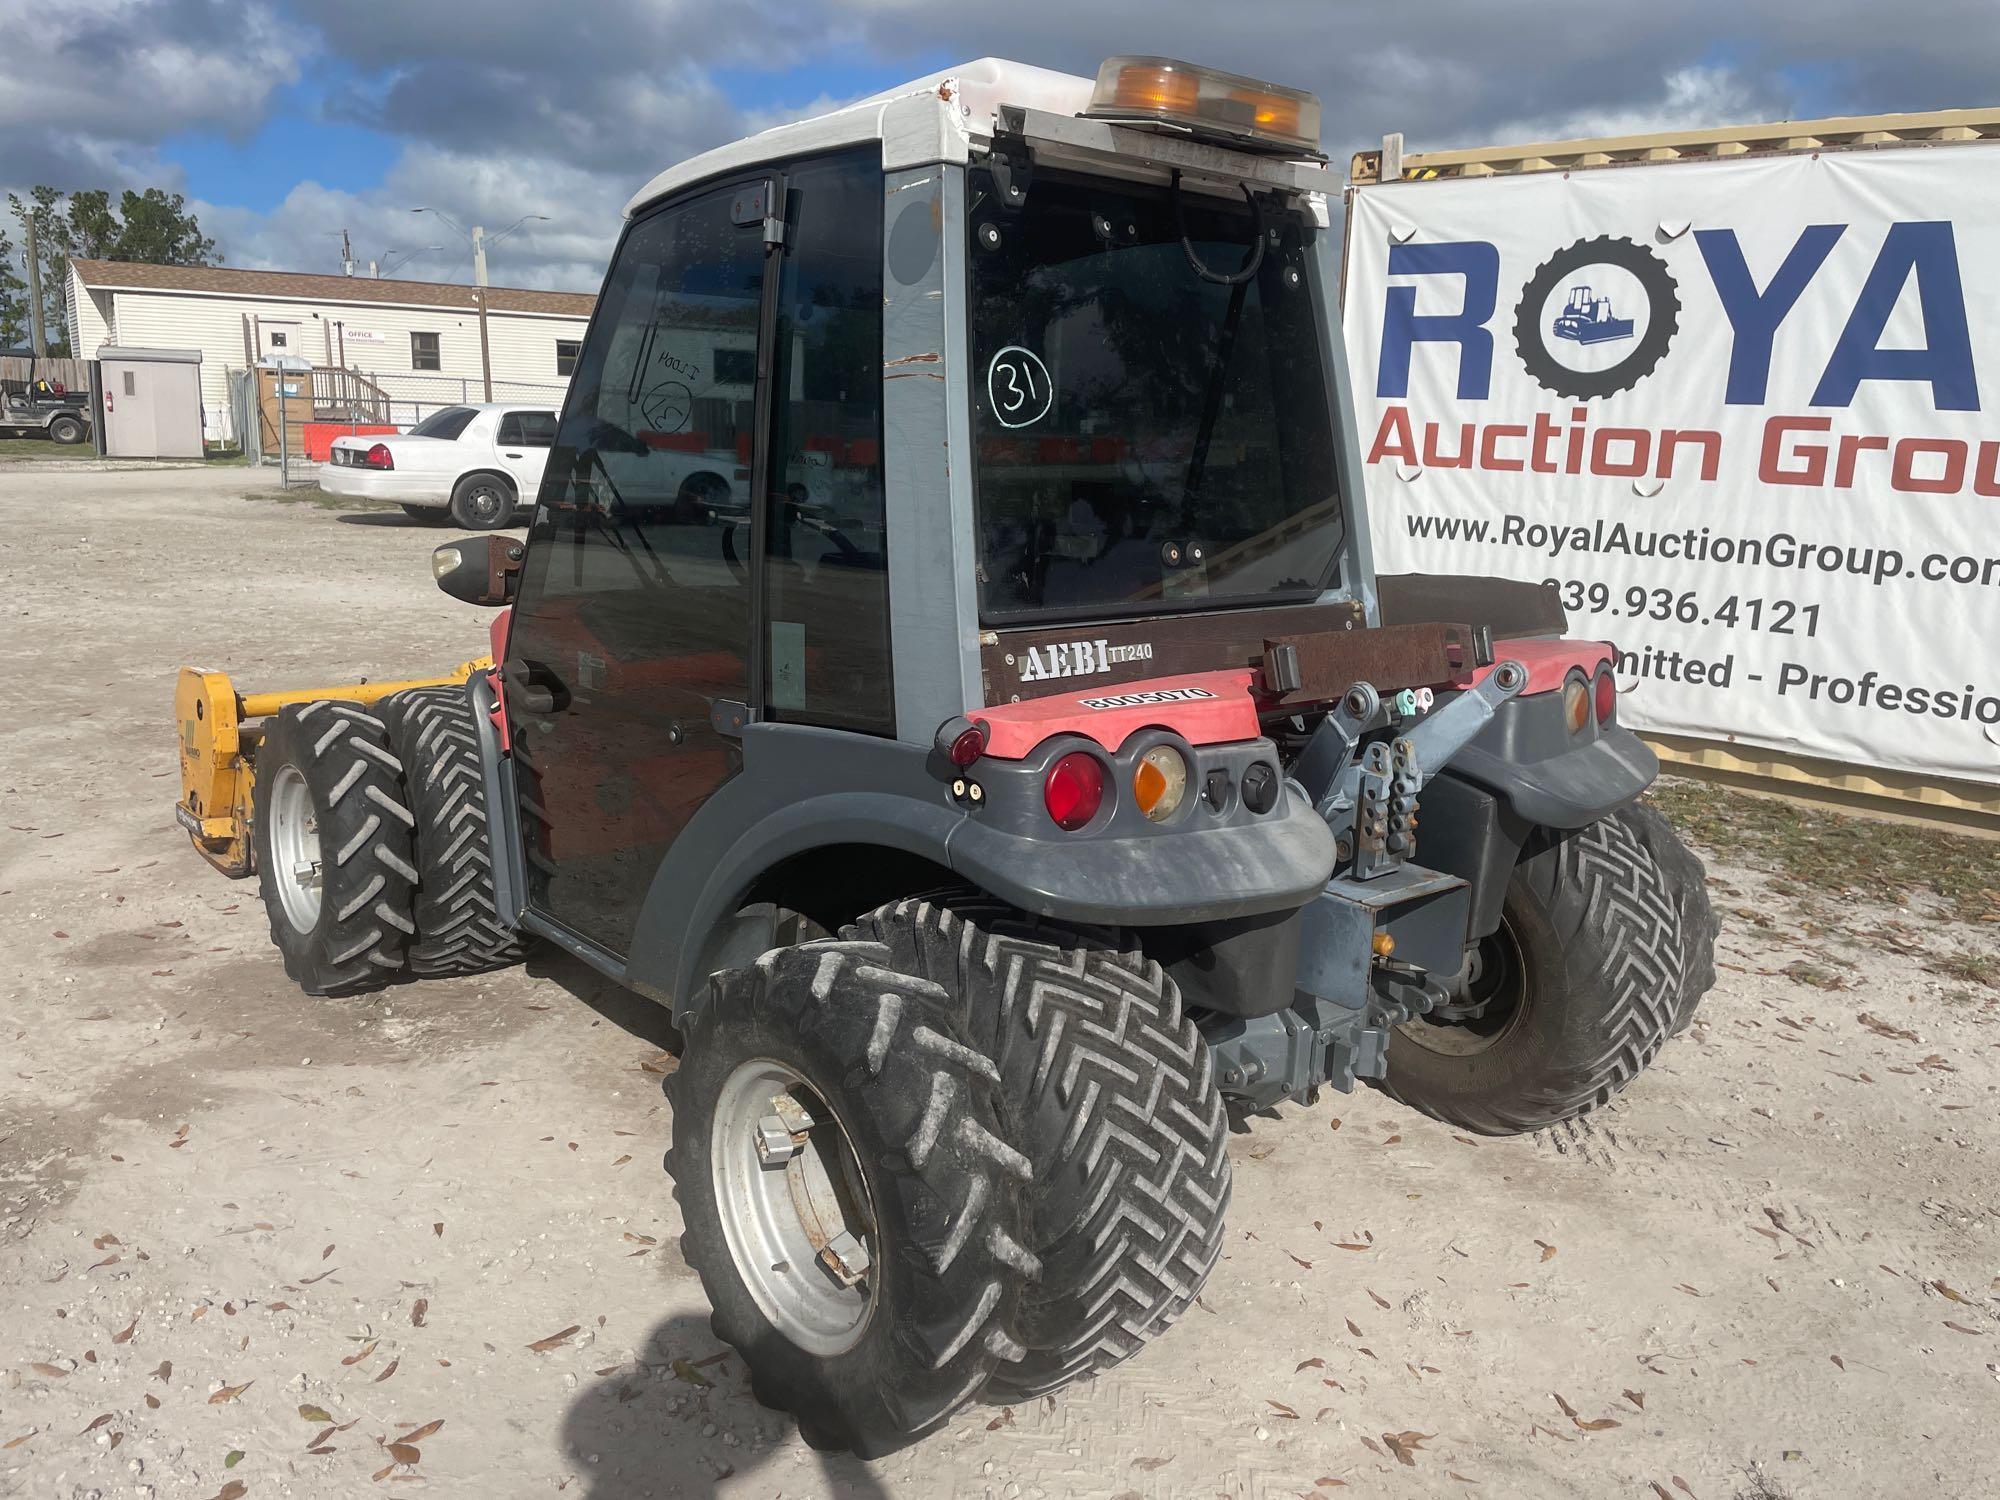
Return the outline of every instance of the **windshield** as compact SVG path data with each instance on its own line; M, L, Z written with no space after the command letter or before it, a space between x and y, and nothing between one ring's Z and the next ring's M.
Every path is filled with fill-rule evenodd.
M989 171L971 173L969 200L974 424L983 616L1086 615L1314 597L1328 585L1343 536L1312 220L1266 206L1266 252L1254 276L1234 287L1201 278L1183 247L1170 188L1036 176L1020 211L1001 210ZM1194 253L1218 276L1244 268L1254 234L1249 207L1185 192L1181 212Z
M410 429L408 435L429 437L456 441L477 413L469 407L445 407L426 417Z

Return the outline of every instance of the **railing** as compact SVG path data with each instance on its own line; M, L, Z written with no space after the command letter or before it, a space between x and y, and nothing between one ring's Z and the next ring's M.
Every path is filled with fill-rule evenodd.
M443 407L487 401L484 377L403 373L372 373L335 367L317 367L312 371L314 420L322 420L410 426ZM560 410L568 384L498 380L491 381L492 401L515 402Z

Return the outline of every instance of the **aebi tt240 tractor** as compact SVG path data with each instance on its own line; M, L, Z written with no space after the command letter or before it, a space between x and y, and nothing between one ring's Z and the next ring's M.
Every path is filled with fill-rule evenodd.
M1600 1106L1651 1062L1710 985L1713 926L1698 864L1639 798L1657 762L1620 720L1609 646L1569 639L1552 590L1480 578L1375 576L1333 302L1326 170L1312 95L1156 58L1125 58L1087 80L989 60L672 166L635 196L580 356L527 538L470 538L438 548L434 571L447 593L496 606L491 656L426 682L242 697L220 673L182 674L183 823L214 863L257 878L288 974L314 996L512 963L529 941L553 944L670 1008L683 1038L667 1162L717 1331L812 1442L880 1454L937 1428L965 1403L1043 1394L1133 1355L1188 1308L1218 1258L1230 1188L1226 1118L1366 1082L1463 1130L1525 1132ZM715 465L753 504L687 492Z

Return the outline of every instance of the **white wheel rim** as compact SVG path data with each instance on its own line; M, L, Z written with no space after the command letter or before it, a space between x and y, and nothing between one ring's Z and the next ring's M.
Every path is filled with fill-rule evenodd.
M321 915L322 865L317 815L308 785L298 767L289 764L280 768L269 798L270 833L269 848L274 867L272 872L285 916L294 928L305 934L316 929Z
M848 1133L830 1106L795 1069L767 1058L740 1064L723 1086L711 1119L712 1180L722 1229L735 1267L763 1314L780 1333L808 1354L829 1358L852 1348L862 1336L875 1302L878 1251L872 1206Z

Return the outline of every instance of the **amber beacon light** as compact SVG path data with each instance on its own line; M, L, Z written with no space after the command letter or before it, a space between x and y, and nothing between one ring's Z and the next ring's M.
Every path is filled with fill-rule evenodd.
M1114 57L1101 64L1087 115L1093 118L1172 125L1197 136L1220 137L1240 146L1295 155L1320 156L1320 103L1312 93L1164 58L1150 57Z

